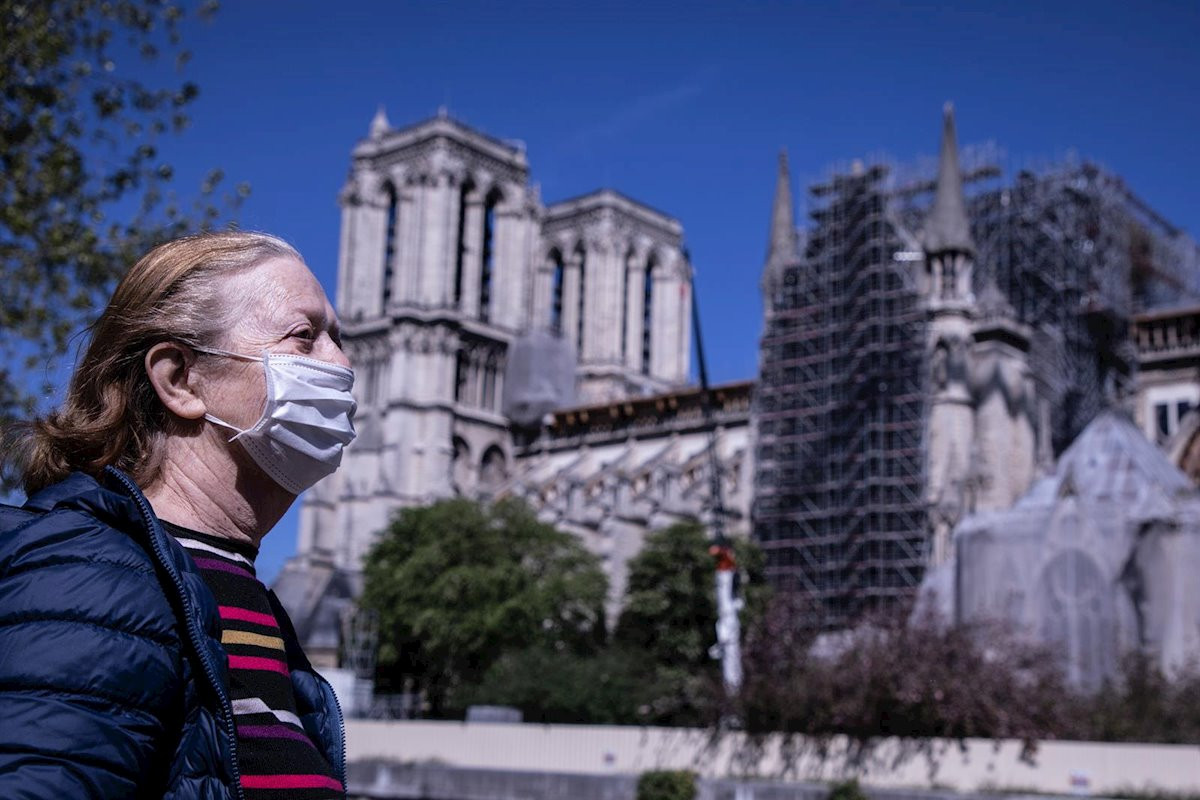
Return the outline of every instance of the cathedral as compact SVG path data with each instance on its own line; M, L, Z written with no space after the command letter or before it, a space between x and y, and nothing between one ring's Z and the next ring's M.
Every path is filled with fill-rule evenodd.
M1085 686L1110 676L1116 652L1140 644L1174 665L1200 647L1189 626L1200 617L1200 594L1174 609L1156 587L1180 585L1180 566L1200 564L1200 413L1200 309L1168 308L1184 291L1200 297L1200 250L1133 195L1118 177L1090 164L1070 164L1002 182L997 167L960 159L953 110L946 107L935 176L901 179L889 164L854 165L809 189L809 221L797 227L787 157L780 158L762 283L764 318L757 380L720 385L707 395L690 384L692 277L679 220L608 188L547 205L532 182L524 146L483 134L445 115L394 129L380 110L353 154L342 192L337 299L345 349L357 372L358 435L339 470L303 497L298 549L274 585L314 663L336 667L344 629L359 591L363 558L396 509L453 497L521 497L548 523L577 536L599 559L610 583L609 610L615 619L631 559L648 532L688 518L759 542L775 586L808 594L827 629L844 628L864 613L914 601L923 587L940 592L939 607L955 620L1003 615L1070 650L1069 674Z

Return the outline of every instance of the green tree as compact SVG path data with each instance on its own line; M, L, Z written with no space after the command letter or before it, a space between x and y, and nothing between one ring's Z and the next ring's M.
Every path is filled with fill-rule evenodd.
M158 143L166 133L181 131L189 122L187 111L199 92L193 83L176 78L156 86L140 78L149 62L173 61L177 73L189 59L180 34L190 16L208 17L216 7L215 2L190 3L167 0L0 0L0 331L0 423L34 413L42 388L31 381L35 368L64 353L71 333L90 321L123 270L154 243L215 222L220 213L211 203L221 174L214 170L204 181L194 202L184 208L169 188L174 169L159 156ZM223 202L231 209L248 190L244 185Z
M579 654L595 653L606 637L603 608L608 585L597 561L575 538L538 521L531 508L513 499L486 506L460 499L400 511L365 560L363 605L378 612L380 623L379 680L382 689L422 691L435 716L455 711L455 698L479 683L492 665L504 655L532 648Z
M644 721L666 724L703 724L715 710L719 694L719 666L709 653L716 640L715 562L708 551L712 543L700 523L686 521L649 534L640 552L630 561L627 588L623 606L614 635L615 644L644 660L641 714ZM741 590L746 606L741 614L743 628L762 611L768 591L762 579L762 558L757 546L739 539L734 545L742 577Z
M715 640L716 608L713 558L708 554L709 541L702 527L696 523L682 523L648 534L639 553L630 560L626 595L615 633L615 641L645 654L657 665L691 671L707 669L713 664L708 652Z

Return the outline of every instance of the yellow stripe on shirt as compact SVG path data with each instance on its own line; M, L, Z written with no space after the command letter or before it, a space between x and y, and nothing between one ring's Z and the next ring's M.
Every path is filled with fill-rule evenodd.
M224 630L221 638L222 644L242 644L259 646L284 651L284 645L281 638L249 632L233 630Z

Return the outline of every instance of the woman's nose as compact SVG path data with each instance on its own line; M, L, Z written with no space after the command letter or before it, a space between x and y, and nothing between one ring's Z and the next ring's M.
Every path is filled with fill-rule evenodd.
M351 363L341 348L331 337L327 334L322 337L323 346L321 355L321 359L340 366L346 367L350 367Z

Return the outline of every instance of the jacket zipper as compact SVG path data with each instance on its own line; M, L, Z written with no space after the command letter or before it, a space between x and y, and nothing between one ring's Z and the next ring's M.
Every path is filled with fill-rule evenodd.
M349 792L346 788L346 762L345 717L338 697L332 686L324 676L311 665L299 644L298 639L285 610L274 591L268 589L267 593L272 612L278 616L282 615L281 625L288 631L287 642L296 644L296 654L289 647L287 654L289 668L307 673L315 678L325 697L325 703L328 707L328 698L332 698L333 706L336 710L338 719L334 731L340 753L340 762L333 763L334 752L325 753L329 758L337 776L342 783L344 792ZM324 731L319 731L320 737L324 739Z
M338 715L338 724L335 730L339 732L340 755L339 776L343 786L343 791L348 794L348 788L346 784L346 753L345 730L345 717L338 698L330 683L317 671L313 669L313 673L325 687L329 696L333 698Z
M219 682L204 644L204 638L199 631L182 581L167 559L156 533L153 514L140 490L123 474L113 468L106 468L106 472L114 476L127 490L141 512L150 536L151 545L155 556L173 581L182 603L187 630L207 678L216 691L225 719L225 732L228 738L232 760L232 767L237 797L246 800L240 779L240 768L238 762L236 730L233 723L232 707L226 692Z

